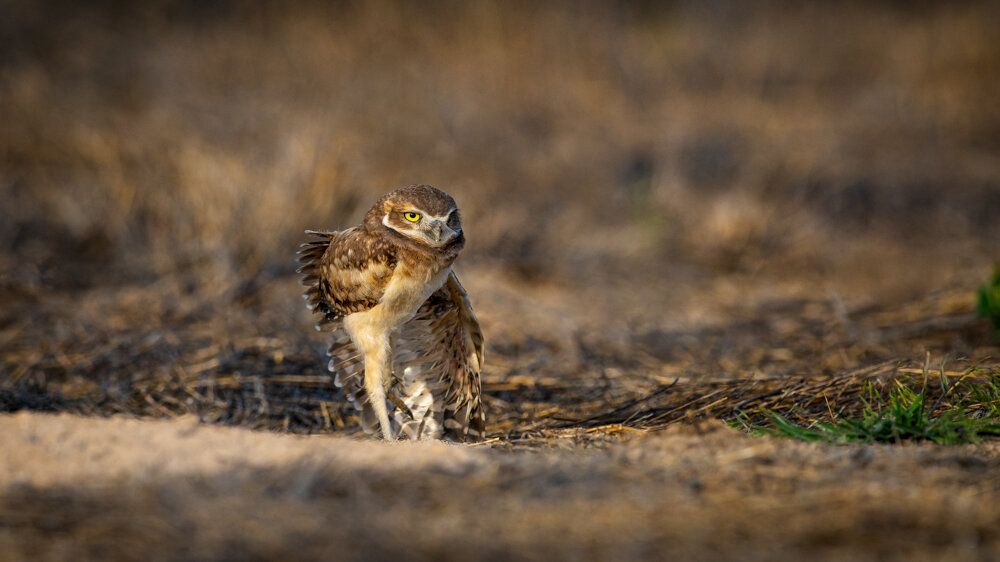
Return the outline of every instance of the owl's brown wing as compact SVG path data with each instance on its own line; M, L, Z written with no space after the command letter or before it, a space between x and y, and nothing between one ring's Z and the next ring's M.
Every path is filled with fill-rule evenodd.
M308 288L303 297L307 302L307 307L322 315L317 329L332 329L332 323L345 315L370 309L379 302L396 265L396 257L391 246L380 238L369 235L358 227L346 230L331 232L305 231L318 239L302 245L299 251L299 261L303 264L298 270L303 276L300 283Z
M395 255L384 241L368 235L358 228L330 232L305 231L316 239L301 246L298 259L303 264L298 270L303 276L300 283L308 288L303 295L309 309L321 315L317 322L316 329L333 332L333 340L327 352L331 358L328 365L337 387L345 390L348 399L362 414L362 425L366 432L373 433L379 430L378 422L364 390L364 358L343 328L342 318L351 313L367 310L375 306L380 299L396 264Z
M441 438L461 442L482 440L485 435L485 418L481 395L480 375L484 357L483 336L467 294L452 272L444 285L423 304L414 317L402 327L394 343L393 370L398 382L395 389L408 411L397 408L394 421L410 439Z

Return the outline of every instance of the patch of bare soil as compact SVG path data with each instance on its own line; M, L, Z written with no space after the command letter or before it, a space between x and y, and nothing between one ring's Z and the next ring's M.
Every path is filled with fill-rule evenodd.
M0 459L0 550L10 559L309 559L367 560L394 557L431 560L490 559L724 559L986 560L1000 555L1000 450L995 443L948 448L923 445L896 447L854 445L826 446L751 437L714 422L639 436L604 450L554 449L519 453L438 443L384 443L333 436L285 436L205 425L190 417L161 421L22 413L0 417L6 452Z

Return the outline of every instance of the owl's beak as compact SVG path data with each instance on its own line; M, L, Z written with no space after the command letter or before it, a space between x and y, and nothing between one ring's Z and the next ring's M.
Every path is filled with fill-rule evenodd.
M442 229L444 228L443 222L438 220L434 220L429 224L428 230L435 243L439 243L441 240Z

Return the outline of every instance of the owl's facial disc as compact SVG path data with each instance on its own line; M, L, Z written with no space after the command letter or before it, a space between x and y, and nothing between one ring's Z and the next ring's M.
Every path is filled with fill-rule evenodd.
M419 241L431 247L442 247L446 245L461 232L461 227L456 210L452 209L446 215L438 216L427 214L417 209L407 209L389 211L383 218L382 223L387 227L403 235Z

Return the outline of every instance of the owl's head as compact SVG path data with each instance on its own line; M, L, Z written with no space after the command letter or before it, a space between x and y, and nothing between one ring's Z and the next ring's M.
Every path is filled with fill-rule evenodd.
M397 189L379 200L365 218L370 227L376 221L385 227L401 235L431 248L442 248L464 241L459 213L454 199L446 193L433 187L425 185L412 185Z

